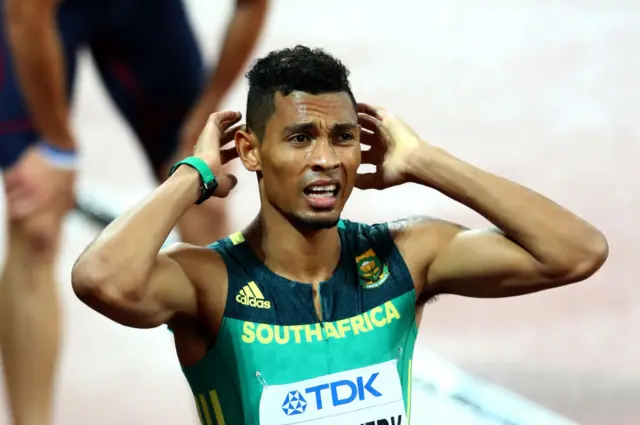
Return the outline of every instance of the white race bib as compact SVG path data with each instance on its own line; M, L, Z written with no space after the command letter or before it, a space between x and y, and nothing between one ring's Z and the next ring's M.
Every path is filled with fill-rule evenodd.
M401 384L397 370L397 360L387 362L284 385L265 386L260 401L260 425L291 425L295 424L314 425L407 425Z

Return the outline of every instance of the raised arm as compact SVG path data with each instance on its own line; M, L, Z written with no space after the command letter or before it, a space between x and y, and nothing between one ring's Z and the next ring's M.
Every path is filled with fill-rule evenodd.
M154 327L166 322L179 312L193 317L197 312L196 290L184 264L200 255L196 247L178 246L159 253L161 246L179 218L198 199L200 182L198 172L183 166L176 173L154 192L148 200L110 224L82 254L75 263L72 273L72 285L77 296L91 308L121 324L133 327Z
M180 245L159 253L164 242L182 215L195 203L212 194L225 197L235 185L235 178L222 173L222 163L232 157L232 152L220 158L219 146L233 136L234 129L229 130L224 137L220 135L226 128L240 119L240 113L223 112L212 115L196 147L196 157L217 176L219 186L214 192L204 193L202 173L187 165L183 165L142 203L110 224L80 256L73 267L72 284L75 292L82 301L100 313L123 325L143 328L154 327L167 322L177 315L195 316L198 312L198 285L205 279L226 280L225 269L221 259L209 249Z
M390 226L397 244L413 272L417 288L426 296L442 293L451 293L476 297L502 297L524 294L584 280L597 271L608 257L608 245L602 233L576 215L541 195L525 187L477 168L423 141L402 121L381 110L372 110L370 118L363 118L371 130L383 135L385 158L379 164L379 173L365 176L360 186L387 185L410 181L435 189L478 212L494 224L497 228L470 230L452 223L426 218L400 221Z

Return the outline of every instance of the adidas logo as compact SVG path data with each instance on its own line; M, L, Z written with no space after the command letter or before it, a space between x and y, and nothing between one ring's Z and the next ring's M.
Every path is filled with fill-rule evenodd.
M270 301L264 300L264 296L254 281L251 281L240 290L235 299L239 303L246 306L254 307L264 309L270 309L271 305Z

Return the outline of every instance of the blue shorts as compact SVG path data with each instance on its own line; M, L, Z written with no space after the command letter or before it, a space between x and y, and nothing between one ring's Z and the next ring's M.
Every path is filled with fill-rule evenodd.
M180 127L186 114L197 98L204 82L203 63L196 39L189 22L182 0L64 0L57 10L58 27L63 47L68 91L68 99L72 99L78 51L86 47L92 56L101 78L112 100L133 129L142 144L154 169L158 171L170 158L176 147ZM14 164L27 147L40 138L31 121L15 73L5 34L0 36L0 169ZM4 12L0 11L1 22L0 27L4 26ZM0 6L4 10L4 0L0 0Z

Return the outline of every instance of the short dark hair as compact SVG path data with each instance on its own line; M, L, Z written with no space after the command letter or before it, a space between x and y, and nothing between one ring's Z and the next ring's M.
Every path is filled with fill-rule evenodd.
M284 97L295 91L300 91L315 95L329 93L346 92L350 97L356 109L356 104L348 78L350 73L343 63L322 49L313 49L299 44L297 47L273 51L266 56L257 60L246 76L249 81L246 115L247 127L257 135L258 139L263 139L266 123L275 110L275 93L280 92Z

